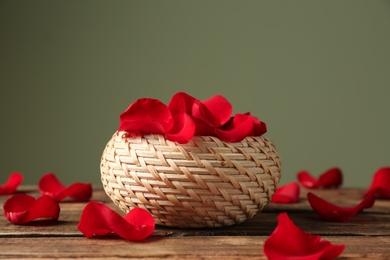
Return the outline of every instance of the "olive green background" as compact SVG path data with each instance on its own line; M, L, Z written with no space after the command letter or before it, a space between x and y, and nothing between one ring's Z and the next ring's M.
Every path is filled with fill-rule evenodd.
M276 143L283 165L281 184L294 181L298 171L305 169L317 176L330 167L339 166L344 174L344 185L366 187L379 167L390 165L390 85L390 1L142 1L2 1L0 3L0 145L0 183L4 182L11 171L21 171L25 176L24 184L36 184L43 173L54 172L66 185L78 181L100 184L100 157L106 143L119 125L119 115L131 103L140 97L153 97L167 103L175 92L184 91L200 99L206 99L216 94L222 94L232 103L235 113L249 111L267 123L269 137Z

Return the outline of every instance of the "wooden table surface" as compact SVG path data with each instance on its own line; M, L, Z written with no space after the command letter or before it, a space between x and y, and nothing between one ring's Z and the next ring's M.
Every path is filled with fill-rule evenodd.
M266 259L263 253L263 243L273 231L277 223L277 215L285 211L298 227L307 232L320 235L334 244L345 244L346 248L339 259L390 259L390 200L376 200L374 207L366 210L347 221L340 223L322 221L312 210L306 199L307 190L301 190L301 199L299 203L291 204L271 204L263 211L247 222L229 227L219 228L193 229L178 229L157 226L153 235L141 242L130 242L115 236L87 239L77 228L81 213L87 203L60 202L61 211L59 221L38 221L25 225L13 225L4 216L0 216L0 259L67 259L71 258L96 259L118 259L122 258L155 259ZM315 193L341 206L353 206L358 204L364 191L363 189L345 188L338 190L314 190ZM100 186L94 187L93 200L106 203L113 209L117 209L105 194ZM38 197L37 187L32 186L23 186L17 190ZM1 207L10 196L0 196Z

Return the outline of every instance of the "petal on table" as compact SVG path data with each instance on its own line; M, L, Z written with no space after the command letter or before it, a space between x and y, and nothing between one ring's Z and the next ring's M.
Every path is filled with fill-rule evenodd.
M313 235L305 232L295 225L292 220L288 217L287 213L281 213L278 217L278 222L277 226L273 232L265 242L263 247L264 253L270 260L295 259L313 260L316 259L333 259L339 256L343 251L346 245L334 245L317 235Z
M366 195L370 193L374 193L376 197L380 197L386 199L390 199L390 167L382 167L375 172L372 182L369 188L366 192Z
M71 198L75 201L87 201L91 198L92 194L92 185L89 183L73 183L72 185L68 186L63 185L53 173L48 173L41 177L38 184L40 192L53 198L58 201L62 201L66 198Z
M104 204L92 201L87 204L82 213L78 227L78 228L86 237L90 238L96 236L102 236L114 233L126 240L135 241L139 241L144 239L151 235L154 231L155 222L150 213L143 209L139 208L135 208L128 213L124 218Z
M313 188L311 189L322 188L326 189L329 188L337 188L342 185L343 180L343 176L341 171L339 168L335 167L329 169L319 176L318 180L310 174L310 173L306 171L302 171L297 174L298 181L302 184L301 185L307 188Z
M9 175L8 179L4 184L0 185L0 195L9 195L15 193L16 190L23 180L23 175L20 173L18 172L14 172Z
M310 204L313 209L322 219L326 220L339 222L348 220L364 209L369 208L373 206L375 202L374 193L369 193L359 204L354 207L341 207L333 204L321 198L310 192L306 195Z
M295 203L299 201L300 188L297 182L292 182L277 188L275 193L273 195L271 201L274 203Z
M4 212L6 217L11 223L16 224L25 224L34 220L39 219L45 218L56 220L58 220L60 209L57 201L50 197L46 195L44 195L36 199L30 195L24 194L16 194L7 200L3 206Z

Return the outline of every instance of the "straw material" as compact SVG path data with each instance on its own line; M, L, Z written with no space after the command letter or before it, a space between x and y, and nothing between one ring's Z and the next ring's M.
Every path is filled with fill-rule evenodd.
M196 136L187 144L179 144L166 140L163 135L128 136L126 132L117 132L107 144L101 159L101 179L106 193L121 210L127 212L136 207L144 208L152 214L157 224L175 227L214 227L227 226L242 222L252 217L266 206L270 200L280 179L281 167L279 156L272 142L265 137L248 137L237 143L226 143L215 137Z

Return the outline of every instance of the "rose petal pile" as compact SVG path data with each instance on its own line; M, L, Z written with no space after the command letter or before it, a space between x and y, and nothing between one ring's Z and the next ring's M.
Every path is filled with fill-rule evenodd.
M183 92L178 92L173 96L168 105L166 105L157 99L147 98L142 98L137 100L128 107L120 116L120 123L118 131L125 131L130 134L134 135L155 134L165 135L168 140L180 143L188 143L195 136L215 136L224 141L229 142L238 142L248 136L261 136L267 131L266 124L254 116L249 113L239 114L232 116L232 106L228 100L220 95L216 95L206 100L201 101Z

